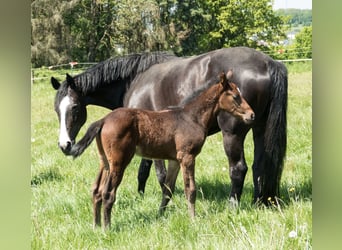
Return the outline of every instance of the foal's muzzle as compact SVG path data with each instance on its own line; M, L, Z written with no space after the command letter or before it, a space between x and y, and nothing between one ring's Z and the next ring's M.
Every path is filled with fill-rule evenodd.
M252 111L248 112L247 112L243 115L243 119L245 123L250 124L255 120L255 113Z

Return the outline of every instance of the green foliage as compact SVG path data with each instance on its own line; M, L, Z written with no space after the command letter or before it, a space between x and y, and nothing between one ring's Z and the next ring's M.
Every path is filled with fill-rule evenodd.
M153 168L147 184L144 198L137 193L137 174L140 158L136 156L127 169L118 193L118 198L113 210L113 228L105 233L102 229L92 230L91 187L97 172L99 163L95 142L80 158L73 160L63 155L57 146L58 120L53 108L54 92L48 79L37 81L32 85L31 110L31 193L31 249L215 249L312 249L312 99L312 74L309 63L295 65L288 63L289 77L288 127L288 148L281 185L282 208L266 209L262 207L258 209L251 205L253 190L251 165L253 160L252 134L248 133L245 145L245 154L249 170L247 174L240 206L236 208L229 207L227 200L230 187L228 172L227 159L223 149L221 132L208 137L200 155L196 159L197 200L196 204L197 216L195 221L190 221L183 192L181 173L177 180L175 194L164 216L158 216L158 209L161 199L161 192ZM90 123L108 113L107 109L88 106L89 117L78 138L82 136ZM57 72L45 69L43 73L37 72L36 75L55 76ZM61 70L58 74L65 75Z
M144 51L163 50L171 50L179 55L189 55L202 53L207 51L224 47L237 46L247 46L255 48L263 48L265 44L276 43L284 36L285 19L275 14L268 0L233 0L229 1L215 0L182 1L178 0L138 0L134 1L122 0L60 0L33 0L31 4L32 12L32 36L31 40L32 60L33 67L53 65L75 61L97 62L118 54L125 54Z
M228 2L230 4L225 4L226 1L220 1L221 3L216 7L217 1L213 1L215 7L219 9L216 15L218 28L211 31L210 30L211 38L208 43L214 43L218 47L248 46L254 48L263 47L272 43L277 43L280 39L285 37L284 28L283 29L284 20L280 17L275 15L268 0L253 1L243 0L233 0Z
M289 18L288 24L293 27L300 26L311 26L312 24L312 10L308 9L309 10L293 9L278 9L280 10L276 10L275 13L280 16L288 16Z
M298 52L297 54L297 58L312 58L312 26L307 26L309 27L304 27L301 32L297 34L295 38L295 42L293 46Z

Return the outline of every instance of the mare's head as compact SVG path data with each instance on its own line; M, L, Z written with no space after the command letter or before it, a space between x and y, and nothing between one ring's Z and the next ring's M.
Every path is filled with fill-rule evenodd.
M53 88L57 90L55 99L54 108L57 114L59 120L60 126L59 138L58 145L63 152L63 153L68 154L72 147L75 142L75 139L80 129L85 122L87 116L86 105L80 91L76 87L74 80L71 76L67 74L66 81L60 84L58 80L52 77L51 81Z
M220 75L220 80L219 84L223 87L223 92L220 96L219 101L219 108L228 112L234 116L240 119L247 124L249 124L253 122L255 118L254 112L245 99L243 98L239 89L235 83L231 82L232 76L232 72L233 71L229 70L226 75L223 71Z

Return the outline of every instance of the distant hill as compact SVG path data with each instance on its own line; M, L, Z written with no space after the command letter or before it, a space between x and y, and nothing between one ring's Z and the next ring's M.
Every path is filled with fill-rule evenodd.
M293 26L291 27L306 26L311 26L312 24L312 10L310 9L305 10L299 9L280 9L275 11L277 15L284 16L289 16L290 20L289 21L289 25Z

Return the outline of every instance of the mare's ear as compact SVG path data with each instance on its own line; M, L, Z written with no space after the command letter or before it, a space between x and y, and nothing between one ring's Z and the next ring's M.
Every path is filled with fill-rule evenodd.
M71 89L76 90L76 86L74 80L74 78L67 73L66 74L66 81L68 85L69 85Z
M56 78L52 77L51 78L51 83L54 89L57 90L58 90L61 84L59 82Z

